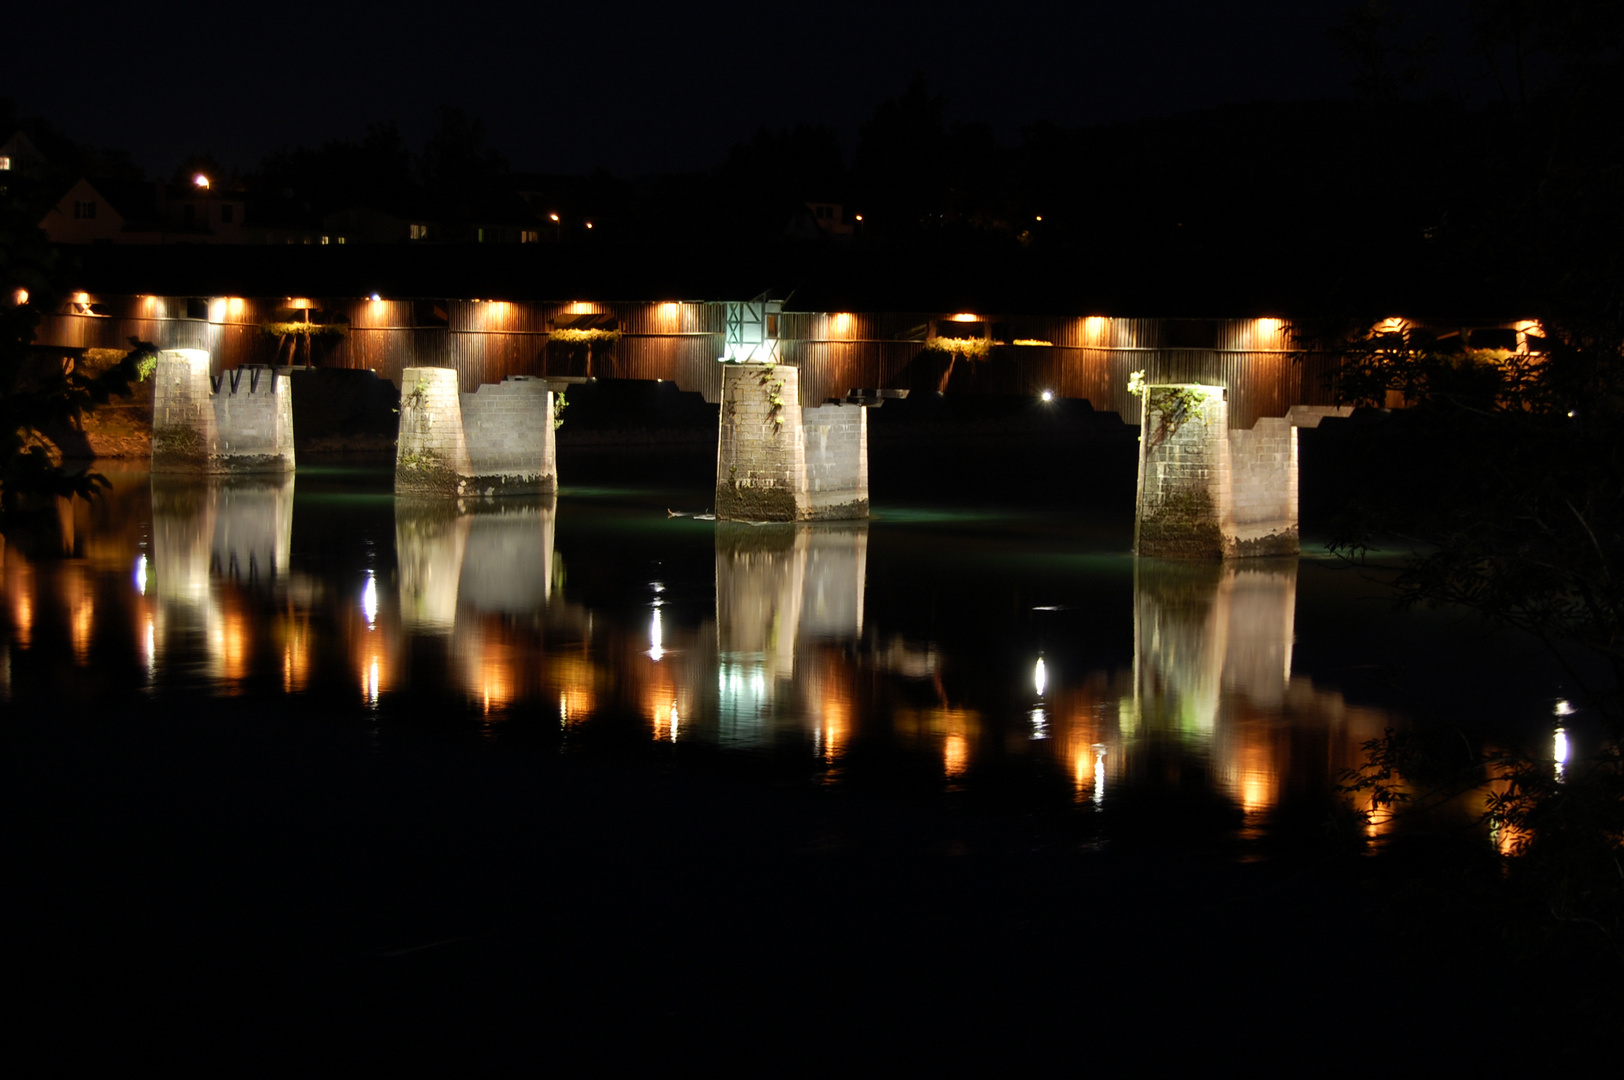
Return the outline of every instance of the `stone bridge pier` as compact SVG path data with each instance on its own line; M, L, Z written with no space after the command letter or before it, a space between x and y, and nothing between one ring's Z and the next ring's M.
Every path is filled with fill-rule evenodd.
M554 431L554 380L519 376L481 386L473 393L461 393L455 368L414 367L403 370L397 449L395 488L397 495L440 497L553 494L557 487L556 450Z
M1348 416L1350 408L1294 405L1285 417L1259 419L1252 429L1229 429L1227 394L1223 387L1195 384L1146 385L1141 428L1134 549L1137 555L1181 559L1220 559L1299 554L1299 498L1298 427L1316 427L1326 416Z
M154 373L154 409L151 468L154 473L215 474L283 473L295 470L290 381L273 366L244 366L210 378L210 353L196 349L161 350Z
M725 364L723 372L714 511L719 520L792 522L796 521L868 518L869 508L867 417L865 405L851 402L804 407L798 403L799 369L783 364Z

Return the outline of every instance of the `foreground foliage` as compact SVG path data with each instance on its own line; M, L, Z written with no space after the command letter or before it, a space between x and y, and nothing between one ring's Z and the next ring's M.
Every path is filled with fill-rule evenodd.
M1342 774L1338 788L1365 811L1358 815L1364 823L1395 817L1424 818L1463 803L1478 805L1477 823L1486 825L1497 850L1505 856L1503 867L1508 884L1540 917L1604 942L1608 951L1624 962L1624 755L1616 742L1571 764L1512 751L1465 752L1429 745L1417 731L1388 729L1382 737L1364 743L1365 764Z
M1550 641L1576 642L1605 658L1618 682L1624 682L1624 357L1615 343L1553 340L1545 353L1442 353L1387 348L1374 339L1353 350L1353 360L1342 376L1342 400L1352 404L1378 404L1397 394L1411 407L1395 417L1372 452L1371 481L1350 504L1333 542L1336 549L1361 560L1378 547L1407 547L1396 588L1410 602L1461 604Z
M1420 815L1444 805L1475 805L1502 855L1507 881L1544 919L1599 935L1607 951L1624 961L1624 707L1618 691L1624 684L1624 359L1624 335L1608 322L1557 324L1553 318L1547 337L1523 351L1441 351L1389 331L1342 341L1350 361L1341 373L1341 399L1355 405L1404 404L1370 431L1363 484L1339 522L1333 548L1354 563L1396 568L1395 587L1403 603L1466 606L1496 623L1534 634L1562 656L1600 657L1605 678L1586 678L1593 665L1568 671L1604 732L1597 748L1568 762L1523 748L1462 751L1457 743L1430 743L1418 732L1391 732L1365 745L1365 765L1344 775L1340 788L1370 815Z
M20 204L10 199L0 206L0 358L0 523L13 522L38 500L59 497L89 497L108 485L99 473L64 468L46 433L78 429L83 414L115 396L128 394L130 382L139 377L142 363L156 353L152 346L132 340L132 349L122 360L94 373L78 363L74 350L55 350L35 344L41 314L61 301L60 261Z

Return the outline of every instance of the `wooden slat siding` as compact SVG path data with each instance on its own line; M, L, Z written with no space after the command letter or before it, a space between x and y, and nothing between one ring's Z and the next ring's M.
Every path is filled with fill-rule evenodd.
M800 398L802 406L815 406L854 389L904 385L908 366L921 349L921 343L895 340L930 317L913 313L821 313L791 312L780 317L781 350L786 360L801 367Z
M621 330L628 336L655 336L705 334L709 333L722 334L722 325L719 318L713 327L710 323L710 308L716 305L686 302L614 304L611 310L619 320Z
M724 317L722 304L658 302L612 304L603 309L616 316L623 336L614 349L615 373L618 377L638 379L661 379L675 383L681 390L700 393L708 402L718 402L721 390L721 371L717 359L722 350Z
M128 349L131 336L151 343L160 349L189 348L211 349L218 341L220 328L201 320L175 319L139 319L61 314L43 316L36 340L73 347Z
M715 402L721 390L720 354L725 305L718 303L504 303L442 300L450 327L415 326L414 301L311 297L315 308L350 318L350 333L316 349L320 364L369 369L399 385L402 371L411 366L452 367L465 391L518 374L544 374L547 335L559 315L584 311L615 315L623 335L613 351L615 377L666 380ZM1052 342L1050 346L1004 346L974 374L982 392L1035 395L1049 389L1137 423L1140 403L1125 391L1131 372L1144 369L1152 382L1197 381L1228 386L1231 425L1248 428L1258 417L1283 415L1292 404L1331 404L1333 390L1324 378L1336 362L1327 355L1294 364L1293 342L1252 319L1215 320L1217 348L1172 348L1171 320L1050 316L1005 318L993 313L978 313L990 322L1007 322L1007 334ZM856 388L920 385L920 371L909 371L923 345L905 336L943 314L924 312L844 313L785 312L779 317L780 355L800 369L801 404L812 406ZM103 297L109 318L56 314L44 316L39 340L88 347L122 348L132 336L164 348L203 348L212 352L215 372L247 363L270 363L277 343L259 332L259 324L287 304L287 298L245 298L240 311L219 323L186 319L187 297Z
M412 301L322 298L316 305L329 313L348 315L350 330L343 342L328 353L324 361L336 366L374 370L380 377L400 385L402 370L414 366L446 366L445 330L437 328L414 328L415 310Z
M1298 403L1314 405L1336 405L1336 373L1339 366L1338 358L1328 353L1302 353L1298 360L1300 372L1299 391L1300 395Z
M614 347L614 370L617 377L648 380L661 379L675 383L681 390L700 393L707 401L718 402L721 389L721 367L715 356L720 350L721 335L696 334L689 336L664 335L626 336Z
M778 316L779 351L783 361L799 368L799 403L804 407L816 407L832 397L841 397L850 389L865 385L864 378L878 378L873 350L864 340L872 335L872 319L850 312L839 318L833 313L785 312Z

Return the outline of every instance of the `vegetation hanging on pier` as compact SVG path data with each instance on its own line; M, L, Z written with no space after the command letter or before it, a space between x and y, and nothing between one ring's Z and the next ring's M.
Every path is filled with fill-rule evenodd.
M987 359L991 354L993 343L988 337L956 337L930 336L925 340L923 349L920 354L921 358L934 356L947 358L946 367L939 381L938 391L945 392L951 379L957 360L961 357L973 363Z
M318 340L335 341L346 336L349 330L349 323L341 318L325 318L322 312L302 308L298 313L302 318L284 318L265 321L260 327L262 335L278 338L274 363L296 363L302 345L305 365L309 365L313 358L313 342ZM283 347L287 346L287 358L283 359ZM283 311L278 315L289 315L293 312Z
M621 330L598 327L576 328L572 327L561 327L549 331L549 343L557 346L563 353L568 373L592 376L605 373L594 371L594 361L612 357L612 348L623 336ZM613 374L613 363L608 374Z
M574 328L561 328L550 331L550 340L569 344L612 344L621 340L622 332L618 330L595 328L578 329Z
M347 335L349 328L346 323L331 323L292 321L268 321L261 324L260 330L264 335L274 337L302 336L307 338L340 337Z
M957 357L961 356L969 360L976 361L985 359L990 356L993 343L990 339L982 337L951 337L931 336L926 339L924 351L942 353Z
M1174 435L1190 418L1201 420L1201 408L1205 395L1200 390L1186 386L1148 386L1145 380L1145 370L1131 372L1127 389L1129 394L1146 398L1146 411L1155 410L1160 418L1157 430L1152 437L1152 445L1157 444Z

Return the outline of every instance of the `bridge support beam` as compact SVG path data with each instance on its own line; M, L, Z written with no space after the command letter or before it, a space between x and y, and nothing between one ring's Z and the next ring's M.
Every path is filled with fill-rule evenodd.
M403 371L395 484L396 495L439 497L553 494L557 488L553 393L548 380L514 376L500 384L482 386L473 394L459 393L458 373L452 368L414 367Z
M1216 559L1295 555L1300 553L1298 427L1315 427L1325 416L1346 416L1349 408L1294 406L1286 417L1259 419L1251 430L1229 430L1225 389L1197 384L1146 385L1141 429L1134 552L1143 556L1185 559Z
M805 408L798 404L798 368L771 364L726 364L723 373L718 447L715 513L720 520L794 521L868 518L869 509L867 425L866 409L856 404L834 404Z
M1295 554L1299 553L1297 443L1295 429L1284 419L1263 419L1252 431L1230 431L1225 389L1198 384L1146 385L1141 428L1134 552L1142 556L1184 559L1212 559Z
M151 468L154 473L225 474L285 473L295 469L290 381L271 367L251 366L231 370L211 380L209 352L195 349L161 350L154 373L154 413Z

